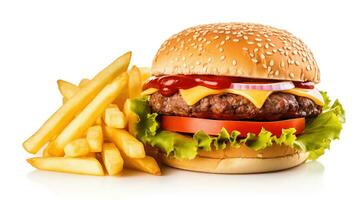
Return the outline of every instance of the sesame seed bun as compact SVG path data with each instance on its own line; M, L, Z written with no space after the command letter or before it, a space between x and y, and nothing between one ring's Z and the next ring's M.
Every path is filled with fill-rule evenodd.
M277 171L292 168L305 162L309 154L304 152L299 152L291 148L286 146L275 145L260 151L255 151L244 146L237 148L228 148L224 150L205 152L203 155L202 152L192 160L179 160L161 155L162 162L169 166L176 168L192 171L212 173L257 173Z
M153 75L196 74L209 75L232 76L259 79L287 80L296 81L311 81L317 83L320 81L320 72L312 53L304 43L287 31L268 26L258 24L236 23L220 23L214 24L202 25L186 29L179 33L174 35L164 42L158 51L153 61L152 70Z

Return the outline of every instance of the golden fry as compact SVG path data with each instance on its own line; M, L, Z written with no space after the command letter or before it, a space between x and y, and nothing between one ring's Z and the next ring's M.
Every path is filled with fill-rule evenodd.
M149 173L155 175L161 175L161 171L159 166L154 158L150 156L146 156L143 158L130 158L124 155L122 155L122 156L124 160L124 165L125 167L134 169Z
M122 171L124 162L122 157L119 151L116 146L112 143L104 143L103 146L102 157L105 168L109 175L115 175Z
M114 142L121 152L127 156L133 158L144 158L145 156L145 152L143 144L133 136L125 130L112 128L108 127L105 127L105 132L104 130L105 135L110 141Z
M113 104L111 104L105 109L103 118L105 123L108 127L117 128L125 128L126 126L127 121L123 113L123 112L120 111L117 105Z
M62 80L58 80L57 83L59 90L63 97L63 101L65 102L67 101L76 94L79 90L79 88L75 85L67 81Z
M128 90L129 98L134 98L140 96L141 90L142 89L141 78L140 70L135 66L132 66L132 67L129 72Z
M40 129L23 143L23 147L30 153L34 154L38 152L44 144L48 142L52 138L57 136L72 120L80 111L90 103L105 86L123 72L126 71L130 61L131 55L131 51L118 58L106 68L104 69L93 78L88 85L87 85L79 91L70 99L63 105L42 125Z
M80 158L58 157L49 157L45 158L39 157L35 158L26 159L32 166L38 169L50 171L70 173L82 174L102 176L104 175L104 172L102 167L99 161L95 158L87 157L89 158Z
M91 152L100 152L102 151L103 137L102 128L100 125L96 125L89 128L88 129L86 132L86 138L88 142L90 149Z
M90 81L91 80L85 78L81 80L78 86L81 88L85 87Z

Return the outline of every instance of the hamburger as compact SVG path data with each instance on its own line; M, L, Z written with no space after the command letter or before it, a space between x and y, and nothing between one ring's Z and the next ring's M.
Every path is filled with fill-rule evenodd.
M137 122L134 127L136 135L147 147L151 153L156 155L162 162L171 167L193 171L215 173L260 173L287 169L303 163L307 160L314 160L321 156L330 146L331 140L338 139L344 120L344 111L338 100L331 101L325 92L317 90L316 86L320 81L320 71L310 49L299 39L287 31L264 25L244 23L218 23L192 27L175 34L163 43L154 58L151 70L153 76L144 83L142 97L131 100L130 108L137 116Z

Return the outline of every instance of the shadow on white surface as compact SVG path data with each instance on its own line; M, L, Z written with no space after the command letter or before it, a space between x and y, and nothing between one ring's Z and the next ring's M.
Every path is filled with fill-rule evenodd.
M212 197L226 194L238 192L242 195L248 195L254 193L255 196L263 195L272 190L276 191L280 194L289 194L294 193L298 190L317 192L323 189L323 181L324 167L320 162L312 161L288 170L271 173L239 175L223 175L199 173L179 170L163 167L163 176L152 176L144 173L131 170L126 170L121 176L115 177L100 177L77 175L58 173L39 171L33 171L27 174L27 178L35 184L38 184L48 190L60 199L65 198L69 199L81 197L85 197L88 199L96 199L103 197L116 199L131 198L136 197L160 196L160 192L168 192L172 191L185 193L188 192L196 196L202 195L202 191L208 188L216 188L210 191Z

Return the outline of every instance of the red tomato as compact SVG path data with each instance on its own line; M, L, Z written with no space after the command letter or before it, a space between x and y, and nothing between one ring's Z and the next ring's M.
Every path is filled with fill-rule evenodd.
M263 128L269 131L274 135L280 137L282 129L295 128L296 130L296 134L302 133L305 127L305 118L298 118L285 120L265 122L253 121L244 121L222 120L209 119L197 118L186 117L172 116L162 116L161 119L160 127L165 130L177 132L189 133L193 134L198 131L201 130L205 132L210 135L218 135L223 126L229 133L236 130L240 132L240 137L246 137L248 133L253 133L258 134L261 130Z

